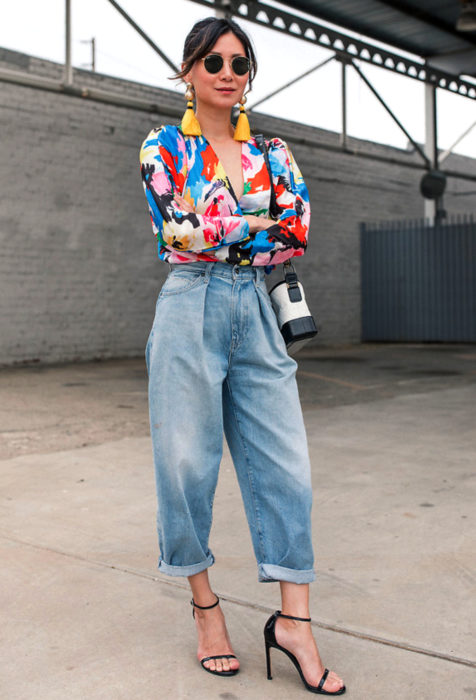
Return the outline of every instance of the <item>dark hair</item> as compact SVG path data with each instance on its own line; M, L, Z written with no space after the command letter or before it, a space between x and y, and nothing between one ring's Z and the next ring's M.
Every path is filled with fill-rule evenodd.
M173 79L183 79L186 74L190 71L194 63L207 55L221 36L226 33L231 32L240 40L243 45L246 55L250 63L250 70L248 79L250 88L256 73L257 67L256 57L250 39L238 24L232 20L227 18L208 17L197 22L192 28L185 40L183 54L183 61L184 65L183 69L174 76Z

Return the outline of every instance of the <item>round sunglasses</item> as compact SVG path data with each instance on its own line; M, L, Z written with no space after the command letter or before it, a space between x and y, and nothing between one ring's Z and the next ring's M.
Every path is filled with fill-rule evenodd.
M205 70L211 74L215 74L221 71L224 64L224 60L222 56L218 54L210 54L203 59ZM248 58L243 56L235 56L230 63L232 69L235 74L241 76L249 72L250 68L250 62Z

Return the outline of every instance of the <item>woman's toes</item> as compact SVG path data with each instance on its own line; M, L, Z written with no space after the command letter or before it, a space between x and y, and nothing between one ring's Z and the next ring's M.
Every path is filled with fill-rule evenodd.
M216 670L216 661L214 660L210 660L204 663L204 664L206 668L212 671Z
M334 692L340 689L344 685L343 680L339 678L335 672L330 672L324 684L323 689L329 691Z

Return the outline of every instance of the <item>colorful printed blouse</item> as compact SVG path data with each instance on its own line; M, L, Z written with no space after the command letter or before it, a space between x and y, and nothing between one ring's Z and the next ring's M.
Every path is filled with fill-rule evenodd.
M179 126L168 125L152 129L142 144L140 155L142 180L151 218L153 231L157 238L159 258L170 263L185 263L195 261L217 261L241 265L265 266L266 272L271 272L275 265L296 256L303 255L306 249L310 217L310 209L308 192L300 171L288 147L281 139L274 138L267 144L277 203L281 212L275 224L265 230L251 234L244 214L269 217L270 195L270 182L264 158L254 139L242 143L242 162L244 181L244 193L238 201L219 158L204 136L184 136ZM176 192L194 207L194 213L185 212L173 199Z

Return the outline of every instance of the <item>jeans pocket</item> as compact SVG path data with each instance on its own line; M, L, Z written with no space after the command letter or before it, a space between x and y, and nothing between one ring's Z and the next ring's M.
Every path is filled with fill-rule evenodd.
M190 290L205 282L205 272L196 269L190 270L173 269L169 273L159 293L159 298L180 294Z

